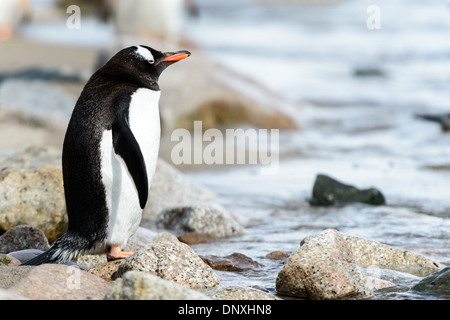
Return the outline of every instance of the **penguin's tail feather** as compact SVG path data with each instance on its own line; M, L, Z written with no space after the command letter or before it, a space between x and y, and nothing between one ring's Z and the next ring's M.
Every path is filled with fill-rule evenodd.
M63 236L56 240L50 249L35 257L27 261L22 263L21 266L35 266L43 264L63 264L71 260L81 254L87 251L92 247L87 243L78 237L77 237L72 234L65 233Z

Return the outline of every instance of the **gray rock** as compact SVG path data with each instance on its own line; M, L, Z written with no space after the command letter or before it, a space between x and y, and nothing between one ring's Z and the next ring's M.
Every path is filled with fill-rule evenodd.
M377 189L373 188L361 190L353 186L347 185L325 175L319 174L316 178L313 188L312 194L311 205L316 206L324 206L339 205L351 203L364 203L374 205L381 205L386 203L383 194Z
M151 274L140 271L129 271L122 278L115 280L113 287L109 290L105 296L104 300L209 300L210 298L203 294L194 290L179 285L171 281L165 280Z
M21 169L8 169L1 172L0 179L0 230L6 231L18 225L30 225L41 229L45 234L49 242L52 242L64 234L67 228L68 222L66 211L62 175L61 169L49 168L35 170Z
M412 292L413 291L424 293L431 295L434 295L440 298L450 298L450 266L431 274L423 279L418 283L411 288Z
M207 265L203 261L188 245L175 241L158 241L147 249L140 249L120 264L117 272L117 276L121 277L127 272L133 270L146 272L174 282L184 287L188 287L194 289L201 289L205 290L215 287L220 283L219 279L212 269Z
M245 234L244 228L239 225L223 207L217 205L201 204L199 205L183 206L167 209L160 213L157 223L159 227L175 231L181 233L186 233L193 232L206 235L216 239Z
M426 276L444 267L445 266L440 263L415 253L383 244L379 242L352 236L344 235L343 236L351 248L353 253L363 267L375 267L403 272L422 277Z
M358 263L353 254L350 247L340 233L335 230L326 230L317 235L305 238L300 248L291 255L286 262L283 268L279 273L276 282L276 289L278 293L286 295L312 299L334 299L365 298L373 295L372 291L367 284L366 276L362 268Z
M49 244L47 239L44 233L38 228L27 225L20 225L6 231L3 235L0 236L0 253L7 253L20 250L29 249L37 249L45 251L49 249Z

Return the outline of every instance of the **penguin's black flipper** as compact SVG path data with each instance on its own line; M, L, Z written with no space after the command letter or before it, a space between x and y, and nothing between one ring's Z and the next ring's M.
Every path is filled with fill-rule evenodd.
M133 180L138 192L140 205L141 209L144 209L148 198L148 182L146 166L140 147L129 126L125 113L121 112L116 117L116 119L112 126L113 144L115 152L118 155L123 159Z

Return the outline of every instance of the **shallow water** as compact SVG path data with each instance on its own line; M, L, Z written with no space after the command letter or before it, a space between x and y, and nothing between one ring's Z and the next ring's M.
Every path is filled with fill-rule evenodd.
M377 1L381 11L381 30L369 30L366 25L368 1L339 1L326 5L309 6L271 1L259 5L254 1L222 2L199 0L202 15L188 24L187 33L199 41L211 55L226 65L250 77L298 105L295 116L300 119L301 132L280 133L280 167L277 175L261 176L256 166L226 168L222 171L193 172L189 175L216 191L224 204L248 230L246 235L211 244L198 245L194 248L201 254L227 255L236 252L244 253L266 266L262 269L240 274L221 272L222 285L249 285L275 293L275 278L283 264L264 258L272 250L295 251L305 236L318 233L327 228L334 228L343 233L363 237L424 255L442 263L450 263L450 169L450 134L443 134L437 125L416 120L413 114L423 112L436 113L450 111L450 92L448 88L450 77L450 7L441 1ZM360 188L377 187L386 196L387 206L352 205L339 208L311 208L308 202L317 173L323 173ZM413 294L406 290L420 278L386 272L385 278L395 278L398 288L377 292L375 298L388 299L433 299L437 297Z

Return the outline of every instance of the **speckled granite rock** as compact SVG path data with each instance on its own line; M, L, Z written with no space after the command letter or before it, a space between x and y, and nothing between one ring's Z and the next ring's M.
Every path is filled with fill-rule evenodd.
M2 172L0 176L0 230L6 231L16 226L25 224L34 226L39 228L43 231L50 242L54 241L62 235L67 229L68 221L66 212L63 185L62 174L60 169L49 168L45 169L27 170L29 169L8 169Z
M45 251L49 248L49 244L47 239L43 231L38 228L32 226L26 225L20 225L8 230L4 234L0 236L0 253L7 253L20 250L29 249L36 249Z
M355 258L348 244L339 232L335 230L326 230L317 235L308 237L303 240L300 249L294 252L288 259L282 270L279 273L276 282L276 289L278 293L293 296L312 299L336 299L359 298L369 297L373 295L372 291L367 285L367 280L364 271Z
M117 272L117 276L121 277L127 272L131 270L143 271L160 277L163 279L170 280L182 286L197 289L211 289L219 284L219 279L212 269L202 261L192 249L187 245L179 242L169 241L158 241L147 249L141 249L121 263Z
M244 228L238 224L222 206L209 204L200 204L194 205L181 206L168 209L161 212L157 221L157 225L162 228L166 228L179 233L188 233L193 232L211 237L216 239L244 234L245 232Z
M417 276L424 277L444 267L443 265L439 263L415 253L386 245L379 242L352 236L343 235L344 239L348 242L355 256L363 267L369 267L373 266L412 274Z
M223 288L216 291L210 295L211 298L217 300L278 300L277 296L255 289L251 288L233 287L226 287L228 288Z
M139 271L129 271L121 278L116 280L113 287L109 290L105 296L105 300L209 300L210 298L203 294L194 290L181 286L171 281L165 280L148 273Z

